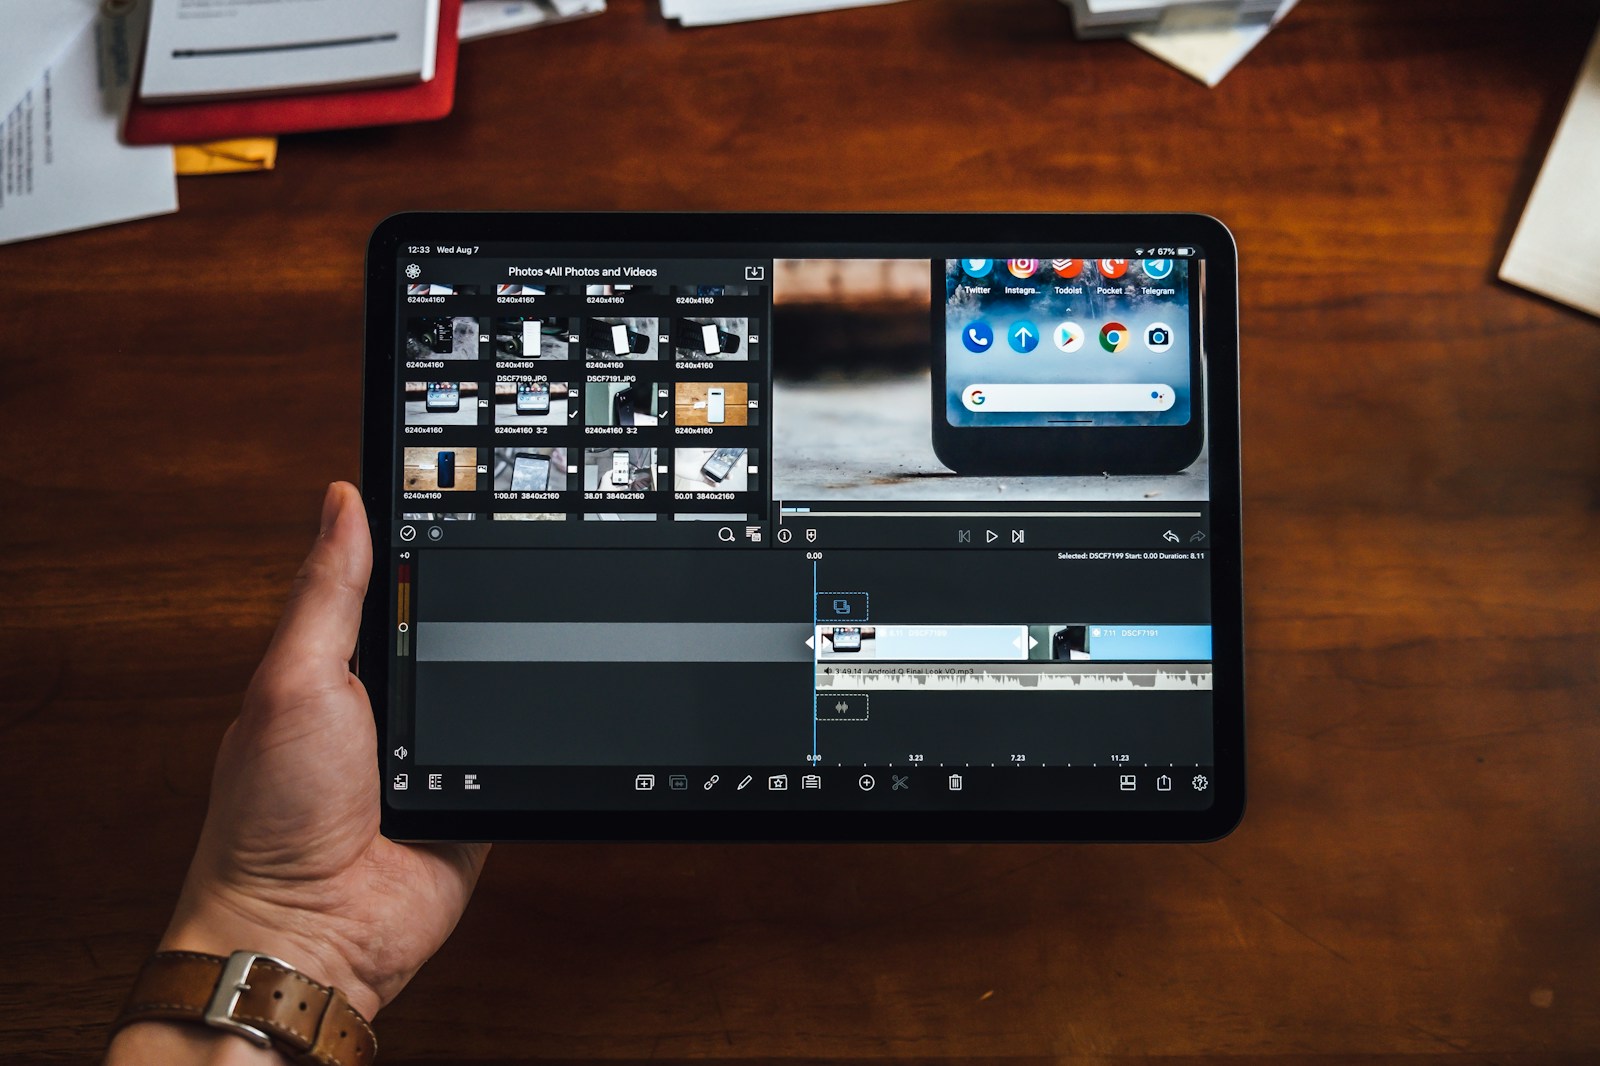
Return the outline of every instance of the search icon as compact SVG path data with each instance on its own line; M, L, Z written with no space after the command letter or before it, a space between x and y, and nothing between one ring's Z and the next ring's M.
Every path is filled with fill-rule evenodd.
M735 541L734 531L729 527L724 526L719 529L717 534L719 541L731 543Z

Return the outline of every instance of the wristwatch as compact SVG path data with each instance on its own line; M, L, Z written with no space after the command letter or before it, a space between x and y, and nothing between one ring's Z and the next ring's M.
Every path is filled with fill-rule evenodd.
M339 990L317 983L279 959L258 952L236 951L227 957L184 951L157 952L145 963L112 1028L113 1034L128 1024L149 1019L201 1024L241 1036L262 1047L274 1047L295 1062L320 1066L369 1066L376 1058L376 1041L370 1025Z

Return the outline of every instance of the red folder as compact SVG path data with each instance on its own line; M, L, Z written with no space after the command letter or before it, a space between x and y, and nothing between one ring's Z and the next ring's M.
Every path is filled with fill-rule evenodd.
M457 65L460 0L441 0L434 77L429 81L395 87L372 88L237 100L176 104L147 104L133 97L123 122L122 139L129 144L171 144L434 120L448 115L453 106Z

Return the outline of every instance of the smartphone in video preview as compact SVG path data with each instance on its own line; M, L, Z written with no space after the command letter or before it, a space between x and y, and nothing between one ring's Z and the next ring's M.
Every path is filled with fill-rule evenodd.
M520 492L533 491L542 492L548 490L551 461L547 456L533 453L518 453L514 456L511 490Z
M520 382L517 387L516 402L516 413L521 414L547 414L550 410L550 387L548 383L540 382Z
M397 840L1203 842L1228 834L1244 812L1246 785L1236 248L1220 222L1192 214L797 215L493 213L398 214L379 223L367 252L362 482L374 556L354 665L373 706L384 835ZM459 414L418 416L440 373L456 373ZM445 289L422 311L405 286L425 278ZM532 280L556 279L534 298L494 292ZM453 353L438 355L435 321L455 324Z
M701 473L713 483L721 483L727 478L735 466L744 455L747 450L742 448L721 448L714 451L701 467Z
M460 395L458 382L428 382L425 408L429 412L455 412L459 410Z
M962 475L1165 475L1188 469L1202 456L1205 438L1200 290L1204 280L1204 263L1169 246L1138 250L1159 253L1147 258L947 258L933 262L936 319L932 382L933 449L944 464Z

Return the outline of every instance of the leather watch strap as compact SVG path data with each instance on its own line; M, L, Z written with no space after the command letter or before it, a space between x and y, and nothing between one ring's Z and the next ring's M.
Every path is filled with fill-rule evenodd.
M376 1058L376 1040L369 1024L350 1004L342 992L317 983L281 961L258 953L236 952L230 957L179 951L156 952L144 965L112 1029L143 1020L187 1021L237 1033L262 1046L274 1046L297 1062L319 1066L369 1066Z

